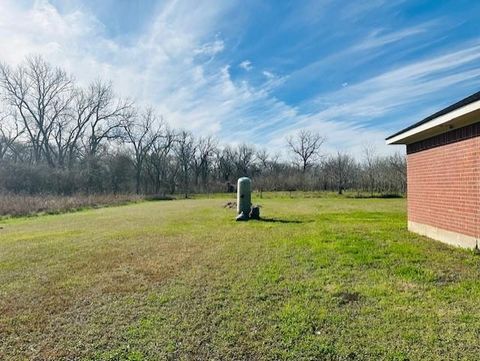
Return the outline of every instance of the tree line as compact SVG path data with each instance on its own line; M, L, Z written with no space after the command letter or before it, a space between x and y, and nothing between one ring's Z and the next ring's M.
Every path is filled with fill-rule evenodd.
M110 83L98 80L85 87L80 86L65 70L52 65L40 57L30 57L16 67L0 64L0 190L6 192L35 194L44 193L55 194L96 193L181 194L186 197L193 192L233 192L237 177L246 176L253 178L255 188L259 191L286 190L332 190L341 193L345 190L354 190L371 194L403 194L406 187L406 160L402 155L378 156L373 148L366 147L360 160L342 152L326 155L321 151L325 140L320 134L304 130L286 139L285 146L292 161L283 160L277 153L248 144L234 146L222 145L213 136L195 136L189 131L173 129L150 107L140 107L130 100L117 97Z

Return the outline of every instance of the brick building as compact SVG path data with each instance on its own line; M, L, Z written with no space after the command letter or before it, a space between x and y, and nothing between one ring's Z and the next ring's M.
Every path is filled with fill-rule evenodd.
M408 203L408 228L412 231L446 243L474 249L480 241L480 91L446 108L391 136L386 139L387 144L406 144L408 181L407 191Z

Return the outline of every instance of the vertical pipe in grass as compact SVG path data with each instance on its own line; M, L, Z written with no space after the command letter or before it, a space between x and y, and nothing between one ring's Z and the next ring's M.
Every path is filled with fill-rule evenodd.
M237 214L243 213L248 216L250 212L251 206L251 180L247 177L243 177L238 179L237 186Z

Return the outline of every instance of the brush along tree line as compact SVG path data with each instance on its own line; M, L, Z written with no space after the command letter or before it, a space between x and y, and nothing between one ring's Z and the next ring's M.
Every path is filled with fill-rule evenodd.
M334 190L340 193L344 190L353 189L370 193L399 194L405 191L405 159L401 155L377 157L373 149L365 149L363 160L358 161L346 152L323 156L321 147L326 139L319 134L304 130L286 140L286 148L291 156L291 161L282 160L279 155L250 145L224 146L211 136L196 137L188 131L171 129L152 108L139 108L133 101L116 96L110 83L95 81L83 88L63 69L55 67L40 57L30 57L17 67L11 67L6 64L0 64L0 192L32 194L44 193L57 194L94 193L181 194L187 197L190 192L219 192L232 191L237 177L251 176L255 188L261 191L278 190Z

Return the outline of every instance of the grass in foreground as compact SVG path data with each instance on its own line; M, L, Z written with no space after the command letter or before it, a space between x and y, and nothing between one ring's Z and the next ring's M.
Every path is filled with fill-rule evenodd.
M480 318L478 307L480 296L480 258L467 251L453 248L407 232L404 199L278 198L270 196L259 201L266 221L234 223L234 210L222 208L227 199L203 199L168 202L151 202L67 214L1 221L0 234L0 359L84 359L88 360L197 359L239 359L412 360L477 359L479 350Z

